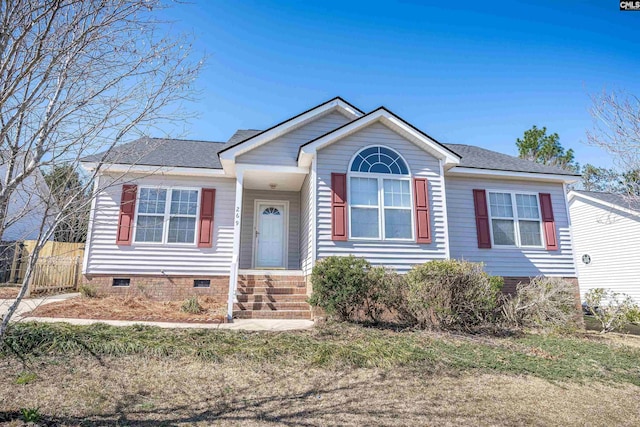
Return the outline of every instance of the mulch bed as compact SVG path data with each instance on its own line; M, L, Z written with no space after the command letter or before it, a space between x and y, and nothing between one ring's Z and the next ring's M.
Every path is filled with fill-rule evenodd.
M17 297L20 289L20 287L10 286L0 286L0 299L12 299Z
M226 323L226 306L222 306L211 298L203 297L198 299L202 312L198 314L188 313L181 311L182 301L155 301L140 297L121 297L112 296L97 298L79 297L57 302L42 305L23 316L28 317L73 318L87 319L139 321L198 323Z

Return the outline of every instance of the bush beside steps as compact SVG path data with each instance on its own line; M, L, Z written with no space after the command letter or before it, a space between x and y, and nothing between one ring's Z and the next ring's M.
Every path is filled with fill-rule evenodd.
M473 331L577 326L574 284L555 278L537 277L530 282L518 284L516 295L502 294L503 278L485 273L482 264L456 260L432 261L414 267L404 276L392 270L373 266L363 258L332 256L319 261L314 267L311 278L313 289L309 302L314 306L321 308L331 317L341 321L379 322L437 330Z

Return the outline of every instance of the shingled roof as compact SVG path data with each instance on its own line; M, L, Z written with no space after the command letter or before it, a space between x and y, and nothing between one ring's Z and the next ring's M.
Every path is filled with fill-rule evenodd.
M495 170L549 174L576 176L576 174L556 166L549 166L540 164L513 156L501 153L475 146L460 144L442 144L461 156L460 167Z
M102 160L103 154L92 155L84 158L84 162L95 162L102 161L110 163L153 166L222 169L217 153L225 147L226 143L220 142L142 137L131 142L116 147L110 151L106 158Z
M596 199L606 203L612 204L624 208L634 210L640 212L640 200L636 197L630 197L625 194L620 194L604 192L600 192L579 190L574 190L575 193Z
M248 139L260 133L260 129L237 130L227 142L219 142L192 140L154 138L144 137L129 143L114 148L105 161L111 163L174 167L181 167L222 169L218 156L219 152L228 147ZM459 167L505 171L549 174L573 176L576 174L558 167L543 165L516 157L474 146L459 144L441 144L461 156ZM87 162L99 161L102 155L95 155L82 159Z

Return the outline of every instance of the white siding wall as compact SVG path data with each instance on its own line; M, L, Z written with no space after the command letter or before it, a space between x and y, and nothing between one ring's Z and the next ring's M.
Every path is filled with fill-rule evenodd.
M505 276L519 276L523 277L540 275L570 277L576 277L573 258L568 214L566 210L565 196L562 184L541 183L537 182L497 180L473 178L446 177L447 203L451 258L463 259L475 262L483 262L486 268L491 274ZM473 194L473 189L535 192L551 193L557 235L560 245L558 251L549 251L542 249L497 248L478 249Z
M404 273L413 265L436 259L446 258L443 192L439 161L423 150L380 123L375 123L323 149L318 153L317 166L317 259L333 255L347 255L352 254L368 259L372 264L388 266ZM362 148L369 145L383 145L396 150L406 159L413 176L427 178L429 182L429 191L433 242L429 244L418 244L411 242L389 242L379 241L363 242L359 241L335 242L331 240L331 194L330 189L332 172L346 173L352 156Z
M29 240L38 238L44 220L46 208L46 204L49 197L49 190L43 176L38 169L35 172L27 176L11 195L7 208L5 223L11 222L11 225L5 229L1 240L8 241ZM0 165L0 175L5 176L7 171L7 165ZM44 229L46 231L50 221L47 219ZM23 162L18 160L18 167Z
M311 273L313 252L312 248L313 242L313 234L315 231L313 227L312 220L313 211L312 188L311 189L312 177L310 173L305 179L301 191L301 222L300 245L301 268L306 276Z
M582 296L592 288L606 288L614 291L631 295L636 302L640 303L640 239L640 217L623 212L589 201L578 198L574 198L570 203L575 255L581 294ZM591 264L584 264L581 259L587 253L591 258Z
M253 240L255 212L254 209L256 199L268 200L289 201L288 269L300 269L300 192L273 191L253 190L244 189L243 193L243 211L241 229L240 260L240 268L247 269L252 268L253 248Z
M333 112L320 117L309 123L282 136L270 142L252 150L236 158L238 163L244 163L274 165L297 166L297 158L299 147L303 144L345 124L351 120L339 113Z
M130 182L140 185L165 186L184 186L216 189L213 248L199 248L194 245L133 244L129 246L119 246L115 243L122 187L121 182L105 187L109 183L113 183L113 178L102 176L100 182L102 190L97 197L90 239L86 247L87 267L86 274L146 274L157 275L163 273L169 275L229 275L233 246L233 208L235 204L235 180L222 178L165 177L161 176L130 177Z

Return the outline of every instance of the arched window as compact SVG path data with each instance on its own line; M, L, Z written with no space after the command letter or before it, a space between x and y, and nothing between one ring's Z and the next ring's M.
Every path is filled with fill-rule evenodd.
M351 164L350 171L355 172L380 173L408 175L409 173L408 168L405 162L398 153L388 148L379 146L364 148L354 158Z
M394 150L383 146L371 146L360 150L353 158L349 167L349 198L350 237L354 239L413 240L413 218L411 184L410 172L407 164L400 154Z

